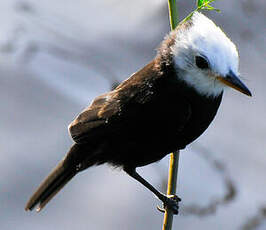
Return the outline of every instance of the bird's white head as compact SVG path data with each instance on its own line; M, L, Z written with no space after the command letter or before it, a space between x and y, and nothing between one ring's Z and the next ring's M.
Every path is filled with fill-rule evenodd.
M232 87L250 96L252 95L247 88L238 78L239 74L238 70L239 62L238 52L234 44L225 34L220 28L215 25L213 21L212 21L201 13L195 12L190 20L179 26L170 34L170 37L174 39L174 41L170 48L176 70L177 70L179 78L184 81L202 95L215 97L221 94L221 93L226 86Z

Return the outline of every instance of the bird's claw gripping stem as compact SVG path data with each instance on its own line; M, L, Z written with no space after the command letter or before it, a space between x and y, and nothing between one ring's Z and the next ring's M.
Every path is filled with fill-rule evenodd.
M178 214L179 206L179 202L182 200L176 195L167 195L167 197L166 195L162 201L163 201L163 208L162 208L158 206L157 207L157 208L159 211L164 213L166 209L170 209L173 213L173 214L177 215Z

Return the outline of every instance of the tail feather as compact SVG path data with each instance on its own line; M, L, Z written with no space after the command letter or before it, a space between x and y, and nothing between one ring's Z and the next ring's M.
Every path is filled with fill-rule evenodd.
M78 144L73 144L66 156L52 171L44 180L37 189L26 204L25 211L32 210L37 204L38 206L36 210L37 212L41 211L44 207L73 177L79 172L99 162L99 158L91 146L84 145ZM91 153L88 157L87 153Z
M69 181L75 176L76 172L76 170L72 168L68 167L64 164L64 160L62 160L56 167L39 186L36 191L31 197L27 203L25 207L25 210L32 210L37 204L38 206L36 210L37 212L41 211L44 207L66 184Z

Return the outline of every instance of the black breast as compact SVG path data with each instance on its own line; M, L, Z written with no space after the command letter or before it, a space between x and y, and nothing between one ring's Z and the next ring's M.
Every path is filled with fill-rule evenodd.
M115 90L96 98L94 102L75 119L70 126L70 132L73 138L79 146L80 150L77 154L80 161L86 161L85 159L93 157L98 164L107 162L116 166L129 167L133 167L143 166L159 160L171 152L180 149L184 148L202 134L210 124L214 117L221 102L222 94L216 98L206 97L199 94L185 83L179 80L172 65L168 63L164 68L159 68L154 60L127 80L120 84Z
M152 94L152 99L144 103L140 103L133 101L124 108L130 114L128 121L123 124L116 134L111 137L107 148L112 151L106 157L110 156L107 161L115 165L119 165L136 167L145 165L159 160L171 152L185 147L201 135L207 128L215 116L221 101L222 94L215 98L207 97L199 95L195 90L189 87L183 82L176 80L176 76L174 72L168 72L153 84L153 89L150 89ZM173 76L175 79L173 82Z

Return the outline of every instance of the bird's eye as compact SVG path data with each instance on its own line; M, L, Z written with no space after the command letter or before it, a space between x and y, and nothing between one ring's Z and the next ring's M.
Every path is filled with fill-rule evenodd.
M203 69L207 69L209 68L209 64L208 62L204 57L200 56L196 56L195 58L195 62L198 68Z

